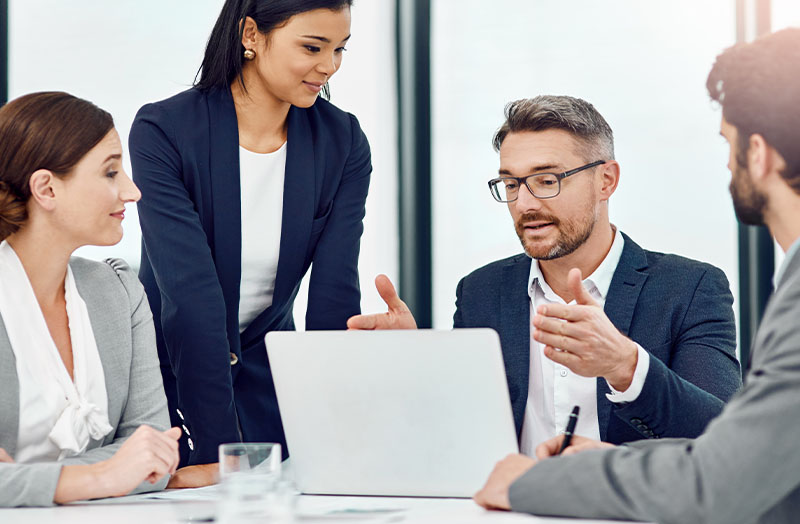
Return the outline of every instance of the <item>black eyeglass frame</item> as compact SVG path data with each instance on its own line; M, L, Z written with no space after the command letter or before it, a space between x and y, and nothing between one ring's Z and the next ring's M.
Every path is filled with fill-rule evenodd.
M493 179L488 182L488 186L493 197L497 202L504 203L509 203L517 200L518 196L512 200L499 200L497 195L492 186L497 183L507 180L515 180L520 186L524 185L533 196L538 199L547 199L557 197L561 191L561 181L565 178L596 166L605 164L606 160L598 160L571 170L560 173L536 173L522 177L516 177L506 176ZM558 190L554 195L548 196L537 196L527 183L527 179L543 175L548 175L555 176L558 181Z

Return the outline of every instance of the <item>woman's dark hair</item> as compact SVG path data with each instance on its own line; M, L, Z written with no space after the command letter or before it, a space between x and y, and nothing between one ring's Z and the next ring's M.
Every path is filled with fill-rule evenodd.
M202 64L194 85L201 89L226 88L237 78L242 82L242 72L244 47L241 42L244 28L244 19L251 16L260 32L266 34L286 23L290 18L298 14L318 9L326 9L337 11L352 5L353 0L226 0L209 38ZM329 98L329 89L326 83L322 93L325 98Z
M31 195L29 184L31 174L40 169L48 169L61 178L67 176L76 164L114 128L112 115L91 103L63 92L40 92L22 96L0 108L0 241L18 231L27 220L27 203Z

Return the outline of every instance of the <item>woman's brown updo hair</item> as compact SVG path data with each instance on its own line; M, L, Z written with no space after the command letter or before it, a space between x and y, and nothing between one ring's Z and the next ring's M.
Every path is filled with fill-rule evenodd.
M29 184L31 174L40 169L46 169L61 177L66 176L79 161L114 128L113 119L110 114L87 101L62 92L40 92L22 96L0 108L0 241L18 231L27 220L27 204L31 195Z

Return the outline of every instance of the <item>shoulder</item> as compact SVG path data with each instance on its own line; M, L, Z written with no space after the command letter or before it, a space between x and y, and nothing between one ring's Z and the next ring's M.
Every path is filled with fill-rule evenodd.
M324 130L335 141L341 141L351 143L358 142L362 142L366 143L366 139L356 116L339 108L330 102L322 98L318 98L314 105L308 108L294 108L306 114L313 128Z
M83 298L91 300L96 296L126 295L131 303L138 303L143 293L143 288L136 274L124 260L117 258L110 258L100 262L73 256L70 260L70 264L77 283L82 290L86 290L88 297Z
M146 104L139 109L134 119L131 133L135 133L136 129L146 123L154 124L170 134L181 127L193 128L199 125L198 123L208 119L208 106L211 100L215 99L214 93L203 91L196 88L191 88L161 101ZM222 94L217 94L215 98L222 98Z
M137 114L137 118L141 115L148 116L152 114L158 114L165 113L189 116L185 111L192 111L208 103L209 93L193 87L163 100L146 104L141 108Z
M358 121L354 115L339 108L329 101L319 97L313 105L301 110L306 112L310 118L324 122L324 125L335 128L346 129L350 129L354 124L358 127Z
M648 250L642 248L625 235L625 246L620 265L630 264L634 266L644 260L643 269L653 281L668 283L670 285L691 285L695 286L704 278L716 282L723 283L727 288L728 282L723 270L711 264L675 254Z
M703 262L674 254L646 251L649 264L648 271L651 276L671 286L676 285L690 286L695 289L702 281L728 288L729 283L725 274L721 269L709 263Z
M479 285L487 283L492 283L496 280L502 277L504 269L510 267L518 267L522 265L529 268L532 259L523 253L515 255L489 263L473 271L463 278L461 282L465 285Z

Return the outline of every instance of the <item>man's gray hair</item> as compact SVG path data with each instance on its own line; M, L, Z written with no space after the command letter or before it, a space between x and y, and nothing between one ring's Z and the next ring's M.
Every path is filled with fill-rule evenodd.
M560 129L573 134L583 146L579 152L584 155L587 162L598 160L614 160L613 132L607 122L592 104L581 99L568 96L541 95L533 98L517 100L506 105L505 110L506 120L494 135L493 144L495 150L499 151L502 143L509 133L532 131L541 131L549 129Z

